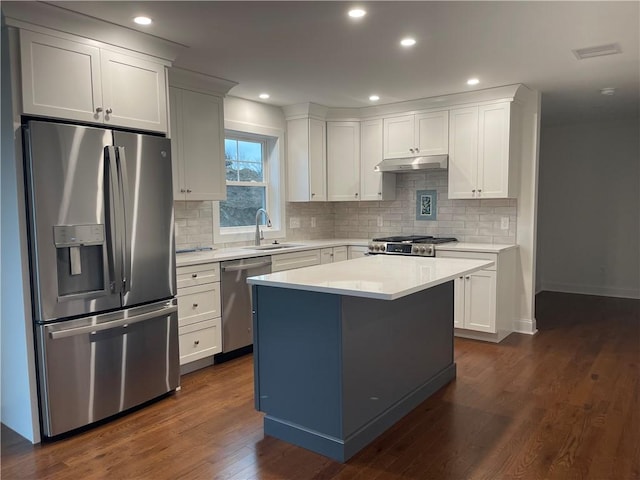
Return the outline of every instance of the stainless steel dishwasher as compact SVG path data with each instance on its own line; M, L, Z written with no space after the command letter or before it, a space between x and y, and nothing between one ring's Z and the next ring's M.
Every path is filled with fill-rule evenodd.
M246 282L247 277L271 273L271 256L258 257L222 262L221 267L222 272L221 279L222 305L222 352L227 353L253 344L252 325L252 310L251 291L249 286Z

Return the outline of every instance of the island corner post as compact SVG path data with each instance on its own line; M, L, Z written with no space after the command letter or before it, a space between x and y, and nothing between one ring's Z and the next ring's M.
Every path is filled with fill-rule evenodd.
M264 413L264 433L329 457L340 462L345 462L435 392L455 378L456 368L453 357L453 280L390 301L339 294L252 284L254 338L255 408Z

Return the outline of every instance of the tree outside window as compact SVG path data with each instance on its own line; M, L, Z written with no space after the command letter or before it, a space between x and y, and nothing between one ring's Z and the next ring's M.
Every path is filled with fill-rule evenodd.
M255 225L256 211L260 208L266 208L267 202L266 161L266 141L240 137L225 137L225 153L227 196L227 201L220 201L220 227L232 227L251 226ZM262 215L260 220L264 225L264 219Z

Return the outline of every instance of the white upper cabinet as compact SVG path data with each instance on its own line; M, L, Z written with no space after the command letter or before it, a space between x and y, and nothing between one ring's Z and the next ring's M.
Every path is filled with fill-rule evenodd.
M517 105L511 102L501 102L473 107L451 109L450 116L449 171L449 199L478 198L505 198L517 196L518 176L518 152L519 146Z
M101 50L102 90L102 100L105 110L104 122L109 124L127 126L132 128L167 132L167 90L165 70L162 65L106 50Z
M385 118L383 126L384 134L383 146L385 159L400 158L421 155L439 155L448 153L448 140L449 121L448 117L449 111L441 111L407 115Z
M356 201L360 199L360 122L347 121L343 122L337 122L329 121L327 125L327 185L329 201Z
M287 191L288 201L327 201L327 166L326 143L326 122L310 117L287 120Z
M174 195L174 200L226 200L226 186L225 165L223 148L224 142L224 128L223 101L221 97L170 86L172 152Z
M29 31L20 30L21 49L23 110L25 114L39 115L85 122L100 123L137 129L167 132L166 86L165 65L101 48L85 43L79 38L75 41Z
M383 123L382 119L361 121L360 126L361 143L360 152L360 200L367 201L377 201L394 200L396 196L396 175L392 173L382 173L374 170L375 166L381 162L383 158Z

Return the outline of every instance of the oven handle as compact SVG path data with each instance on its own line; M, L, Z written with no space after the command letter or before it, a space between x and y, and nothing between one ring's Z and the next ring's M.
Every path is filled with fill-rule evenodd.
M131 317L122 319L116 321L108 322L96 325L91 325L52 332L49 333L50 338L54 340L89 333L94 334L100 331L121 327L126 327L131 324L142 322L153 318L162 317L169 315L177 311L177 306L167 306L167 307Z

